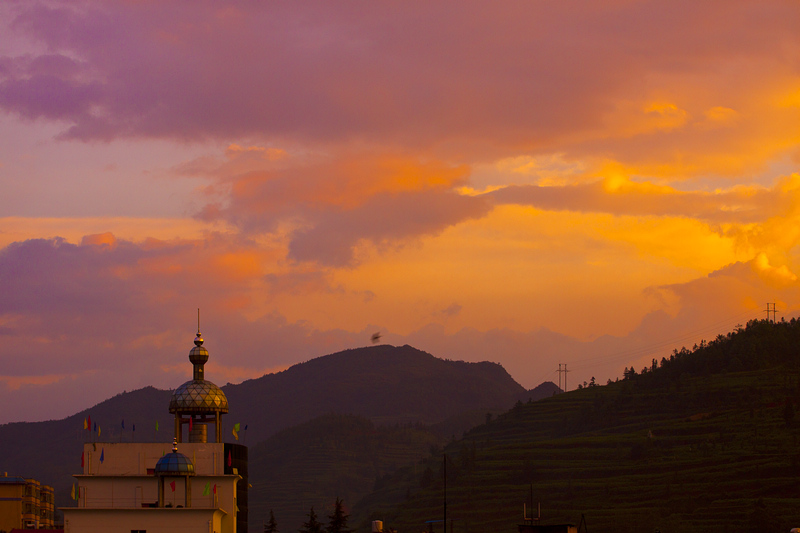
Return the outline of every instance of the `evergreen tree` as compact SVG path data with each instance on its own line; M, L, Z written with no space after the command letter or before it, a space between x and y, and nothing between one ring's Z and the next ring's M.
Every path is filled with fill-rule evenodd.
M269 522L264 526L263 533L280 533L274 516L273 510L270 510Z
M352 533L353 530L347 528L347 520L349 515L345 514L343 508L343 501L337 497L333 514L329 515L329 523L326 529L326 533Z
M312 505L309 514L309 520L303 523L303 528L299 530L299 533L322 533L323 529L321 523L317 521L317 516Z

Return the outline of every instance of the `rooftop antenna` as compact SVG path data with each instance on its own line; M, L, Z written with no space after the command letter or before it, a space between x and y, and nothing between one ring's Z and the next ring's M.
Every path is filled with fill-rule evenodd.
M198 308L197 311L197 315L198 331L198 335L200 332L200 308Z

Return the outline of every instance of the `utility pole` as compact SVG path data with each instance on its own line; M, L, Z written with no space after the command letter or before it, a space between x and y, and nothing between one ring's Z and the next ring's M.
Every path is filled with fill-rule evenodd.
M559 364L559 368L557 371L559 375L559 388L563 391L561 392L566 392L567 388L567 372L569 372L567 369L567 365L565 362L563 365L563 369L562 370L562 365L560 362ZM564 375L564 381L563 379L564 385L562 390L561 386L561 376L562 372Z
M562 373L561 367L561 363L559 363L557 372L558 374L558 384L559 390L563 390L561 382L561 371Z
M443 514L443 533L447 533L447 478L446 465L447 463L446 454L443 454L443 479L444 491Z
M772 322L774 323L776 320L776 303L769 303L768 301L766 310L767 316L767 321L770 321L770 313L772 313Z

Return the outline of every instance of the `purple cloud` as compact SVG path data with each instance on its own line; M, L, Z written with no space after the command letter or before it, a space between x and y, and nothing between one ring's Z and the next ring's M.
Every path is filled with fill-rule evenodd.
M467 9L455 2L437 2L409 8L377 3L368 8L320 2L302 5L204 2L187 7L175 3L15 3L13 29L44 44L50 54L81 58L82 82L75 81L73 71L42 77L8 74L0 86L1 108L28 117L67 118L72 124L66 135L76 138L157 137L179 139L228 138L255 135L307 141L338 142L348 139L470 153L531 149L548 144L550 139L601 125L603 114L619 97L640 94L648 75L682 70L701 72L716 66L722 56L760 54L775 58L782 38L794 40L796 8L783 4L759 7L759 17L752 16L752 3L675 2L659 6L634 4L591 6L569 2L477 4Z

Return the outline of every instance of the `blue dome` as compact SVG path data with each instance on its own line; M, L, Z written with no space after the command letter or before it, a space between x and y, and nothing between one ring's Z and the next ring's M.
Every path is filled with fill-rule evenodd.
M194 466L191 460L183 454L177 451L177 444L173 443L173 452L164 455L157 463L154 471L156 475L167 476L178 476L195 475Z

